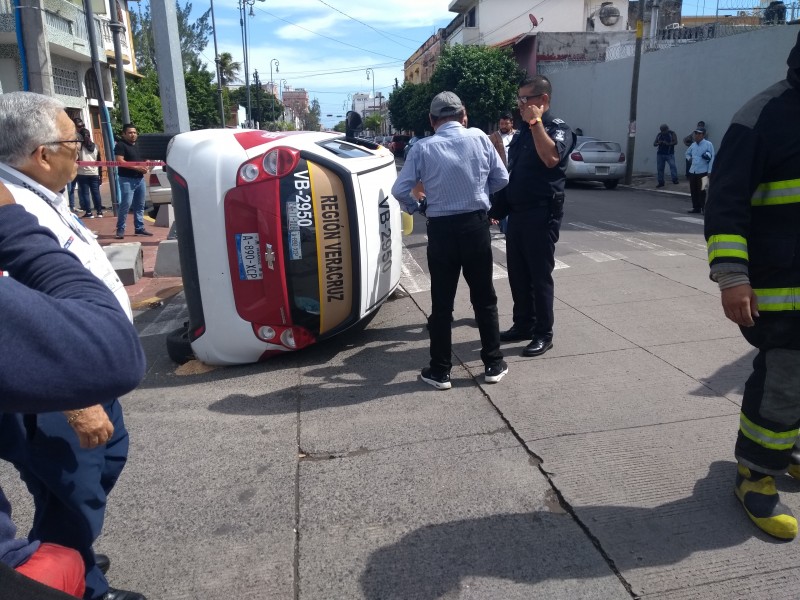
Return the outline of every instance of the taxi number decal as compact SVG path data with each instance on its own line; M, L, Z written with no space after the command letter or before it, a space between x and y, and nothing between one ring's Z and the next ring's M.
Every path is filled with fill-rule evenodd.
M242 233L235 234L240 280L259 280L263 279L262 265L259 247L259 238L258 233Z

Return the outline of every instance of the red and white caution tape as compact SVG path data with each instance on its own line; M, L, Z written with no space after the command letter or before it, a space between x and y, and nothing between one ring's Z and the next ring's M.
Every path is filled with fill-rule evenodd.
M151 167L158 166L166 166L165 161L133 161L129 162L109 161L77 161L78 166L87 167L118 167L141 166Z

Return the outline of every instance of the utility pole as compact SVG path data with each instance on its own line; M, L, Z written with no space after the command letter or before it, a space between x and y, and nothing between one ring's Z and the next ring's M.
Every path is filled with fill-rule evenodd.
M224 129L226 126L226 120L224 110L223 93L221 79L220 59L219 57L217 39L215 21L215 17L213 0L210 0L210 6L212 21L212 29L214 45L214 51L216 70L218 99L220 115L220 127Z
M636 23L636 41L631 89L628 141L627 142L625 184L630 185L632 181L633 164L635 145L637 110L639 76L641 57L643 31L642 12L640 8Z
M261 84L258 76L258 72L256 68L253 73L254 79L254 83L256 87L255 91L256 113L258 116L258 129L260 129L263 122L263 116L260 110L259 93L261 88Z
M125 32L125 28L119 20L117 10L117 1L109 2L109 24L112 34L115 58L115 69L116 73L121 115L123 124L130 123L130 117L127 94L121 43L119 36ZM136 60L132 55L131 60Z
M158 67L160 99L161 97L165 133L182 133L190 130L186 92L175 3L170 0L151 0L152 26L154 35L156 59Z

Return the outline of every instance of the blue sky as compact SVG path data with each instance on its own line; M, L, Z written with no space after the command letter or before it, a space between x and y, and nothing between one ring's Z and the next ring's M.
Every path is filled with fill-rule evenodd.
M380 0L369 2L354 2L350 0L253 0L252 15L249 19L250 74L257 69L261 82L270 80L270 63L273 58L279 62L278 71L271 74L275 83L284 78L292 88L306 88L311 99L317 98L321 104L323 125L330 127L342 120L349 94L374 91L388 97L396 79L403 81L403 62L439 28L446 26L457 14L447 11L451 0ZM237 0L216 0L214 4L219 52L231 52L236 61L242 61L243 51ZM718 0L683 1L683 14L687 16L714 14ZM209 7L208 0L192 0L193 15L200 15ZM213 40L209 44L203 54L212 72L214 55ZM374 80L367 80L366 68L374 69ZM138 6L132 2L129 9L136 11Z
M396 77L401 85L403 81L403 62L439 28L447 25L457 14L448 12L449 0L380 0L376 2L355 2L343 0L255 0L252 8L254 16L249 18L250 74L256 69L263 84L270 81L270 61L275 58L279 63L278 72L273 71L273 80L285 79L290 87L307 89L310 99L317 98L321 104L323 125L330 127L341 121L348 95L360 92L380 92L386 97L391 92ZM236 61L242 61L243 52L237 0L215 0L214 4L219 52L230 52ZM192 15L199 15L209 7L207 0L192 0ZM214 55L213 39L209 43L203 54L212 72ZM366 68L374 69L374 79L367 80ZM137 11L136 4L130 3L130 10Z

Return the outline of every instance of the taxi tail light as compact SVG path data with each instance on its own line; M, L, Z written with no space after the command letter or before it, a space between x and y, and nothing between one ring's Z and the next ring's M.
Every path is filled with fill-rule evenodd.
M158 177L155 173L151 173L149 179L149 185L152 186L159 186L160 184Z
M619 162L621 163L625 162L625 155L624 153L620 153L620 155L618 161Z
M584 160L581 153L576 151L571 154L570 157L573 161L577 161L581 162Z
M264 154L255 157L247 161L240 166L237 175L237 186L246 185L283 177L291 173L299 162L300 152L292 148L282 146L270 150Z
M303 348L316 342L316 339L311 332L302 327L276 327L252 323L254 334L262 341L274 344L279 344L290 350L295 350Z

